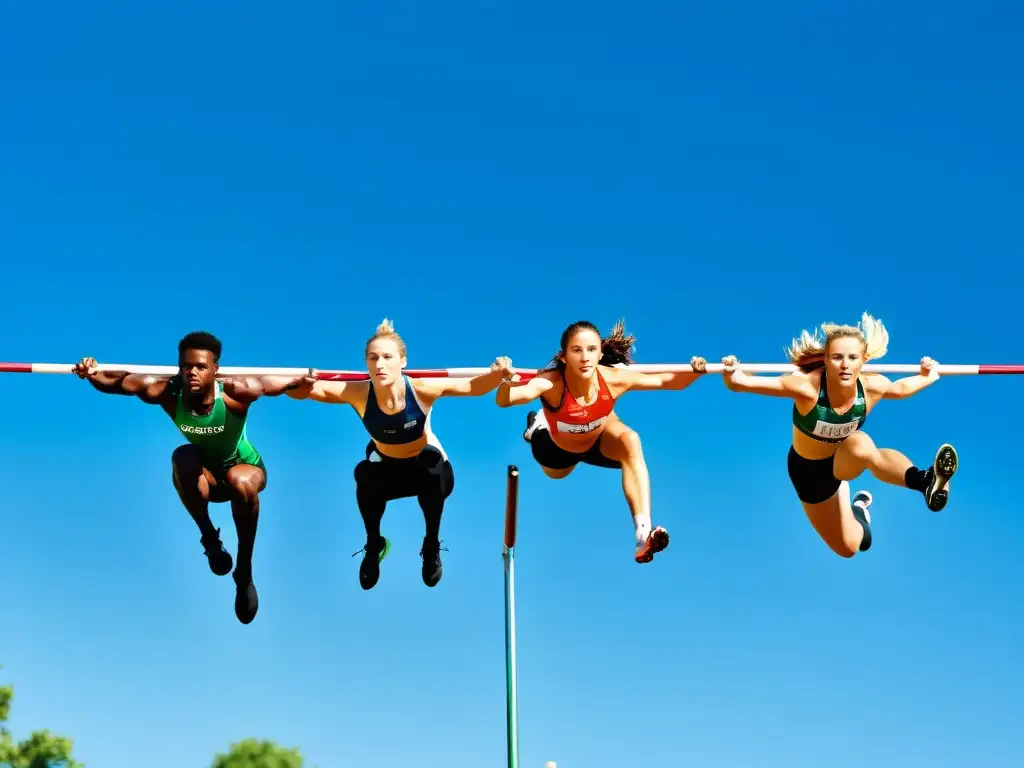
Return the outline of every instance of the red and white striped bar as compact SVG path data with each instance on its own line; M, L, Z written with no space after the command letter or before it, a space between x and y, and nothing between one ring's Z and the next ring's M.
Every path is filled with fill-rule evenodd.
M985 364L963 365L939 365L939 375L973 375L1024 374L1024 365L1000 364ZM306 368L224 366L219 369L219 376L277 376L292 377L306 375L312 369ZM0 362L0 373L72 374L73 364L26 363ZM424 369L405 369L404 374L413 378L470 378L488 373L490 368L472 368ZM118 364L97 364L98 370L157 376L172 376L178 373L177 366ZM367 371L316 369L318 380L337 381L357 381L370 379ZM915 374L920 372L920 364L866 364L863 372L887 374ZM690 364L634 364L625 368L644 373L693 372ZM795 371L795 366L788 364L749 364L739 363L738 368L747 373L785 374ZM515 369L522 379L532 378L542 371L535 369ZM706 372L710 374L722 373L725 367L719 363L708 363Z

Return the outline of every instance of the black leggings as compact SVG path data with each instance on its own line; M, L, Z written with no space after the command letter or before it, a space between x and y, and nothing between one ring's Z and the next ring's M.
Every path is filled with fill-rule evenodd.
M369 541L380 537L381 521L388 501L416 496L424 515L426 540L437 541L445 501L454 489L454 472L451 464L436 447L427 445L417 456L406 459L396 459L380 455L372 441L366 447L366 458L357 464L354 471L357 501Z

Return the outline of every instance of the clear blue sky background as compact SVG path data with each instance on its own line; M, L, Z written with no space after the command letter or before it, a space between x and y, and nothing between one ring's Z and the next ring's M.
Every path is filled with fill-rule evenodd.
M3 254L2 360L174 363L177 338L200 327L223 337L226 364L361 367L363 342L386 314L406 337L414 367L487 365L499 354L531 367L549 359L567 322L587 317L605 328L625 316L643 362L686 362L692 354L774 362L799 329L872 311L892 330L890 362L1024 362L1019 311L1022 111L1019 4L930 2L392 3L39 3L4 3L0 16L0 250ZM458 485L444 515L445 579L434 591L419 581L422 517L413 500L391 504L384 526L395 545L377 589L363 593L351 553L363 546L351 472L368 439L350 409L282 399L256 405L249 432L270 466L255 561L261 613L248 628L234 619L232 583L208 573L197 535L170 486L169 454L179 442L169 419L138 401L102 396L72 377L3 377L0 678L16 683L15 733L43 726L71 735L89 768L201 768L233 740L252 735L302 747L312 766L481 768L505 761L501 535L506 464L522 466L518 575L523 767L557 759L560 768L1010 766L1024 706L1018 381L1007 377L947 379L912 401L881 404L869 422L869 434L927 464L943 440L961 449L951 506L936 516L917 495L864 479L876 496L874 549L848 562L830 554L807 523L786 477L789 403L728 393L715 376L682 393L628 394L618 410L642 435L652 476L655 520L673 533L672 547L650 567L632 563L633 532L616 473L584 467L563 483L544 478L520 437L527 409L498 410L491 398L441 402L433 421L455 465ZM236 546L228 508L214 518Z

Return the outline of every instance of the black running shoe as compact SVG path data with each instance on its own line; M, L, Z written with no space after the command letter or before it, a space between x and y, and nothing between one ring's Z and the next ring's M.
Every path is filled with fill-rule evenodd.
M943 444L938 450L932 466L926 473L926 478L928 482L925 492L925 497L928 508L934 512L939 512L947 505L949 494L949 484L958 467L958 455L951 444Z
M364 548L352 555L364 554L359 570L359 579L361 587L365 590L372 589L379 580L380 572L380 564L390 551L390 540L382 536L375 542L368 541Z
M215 529L214 534L201 537L201 543L204 548L204 553L207 558L210 569L213 573L219 576L224 576L231 572L233 565L233 561L231 555L226 551L220 538L220 529Z
M248 624L253 621L258 611L259 603L257 590L253 582L251 574L241 574L236 570L233 576L236 586L235 609L236 616L241 623Z
M439 541L424 538L422 548L420 554L423 559L422 568L422 578L424 583L429 587L433 587L437 585L442 578L443 570L440 554L441 547Z

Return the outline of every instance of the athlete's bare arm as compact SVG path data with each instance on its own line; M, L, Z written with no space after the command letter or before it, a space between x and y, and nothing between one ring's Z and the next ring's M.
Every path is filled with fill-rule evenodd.
M305 384L293 389L288 390L285 394L293 399L302 400L308 399L323 403L355 405L356 402L365 400L370 385L370 381L356 381L352 382L336 381L316 381L310 385Z
M133 374L121 371L98 371L95 358L85 357L71 369L79 378L87 380L98 391L108 394L128 395L137 397L148 404L158 405L162 403L170 377Z
M936 382L940 377L938 370L939 363L927 356L921 360L921 370L920 374L905 377L892 382L885 377L875 374L867 378L880 380L875 386L885 387L882 396L887 399L902 399L916 394ZM868 383L866 378L865 385Z
M503 408L526 403L536 399L554 388L559 377L557 372L546 371L525 382L519 381L514 377L509 381L503 381L497 389L496 398L497 405Z
M511 360L507 357L498 357L492 364L488 373L470 378L440 378L432 379L424 378L412 380L412 384L418 394L428 402L444 396L480 396L490 392L500 385L503 380L511 375Z
M706 359L698 357L693 357L690 362L695 372L653 373L642 373L623 368L602 366L602 374L608 384L612 394L616 399L622 394L629 391L642 391L665 390L679 391L688 387L704 374L706 367Z
M240 403L251 403L263 396L272 397L302 389L307 390L317 384L315 372L311 369L309 373L295 377L263 377L253 376L231 377L223 380L224 393L228 396Z
M738 361L733 355L722 360L727 369L723 373L723 378L727 388L734 392L744 392L800 400L817 399L817 389L811 379L810 375L799 371L794 373L780 376L759 376L746 374L736 367Z

